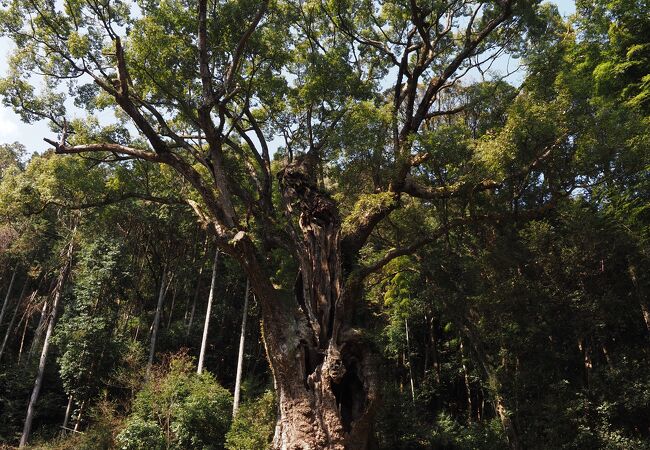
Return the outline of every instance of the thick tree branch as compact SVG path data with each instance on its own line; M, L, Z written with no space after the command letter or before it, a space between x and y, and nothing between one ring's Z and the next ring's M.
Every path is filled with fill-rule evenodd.
M485 180L478 182L472 182L458 183L454 185L436 187L423 185L419 183L412 176L407 176L400 191L414 197L425 199L445 199L458 197L462 195L500 188L504 183L490 180Z
M156 153L112 143L104 143L88 144L73 146L68 146L63 143L44 138L43 140L51 145L55 148L55 152L59 154L78 154L94 152L109 152L122 154L153 162L161 162L160 156Z
M92 209L119 203L128 200L140 200L146 202L168 205L188 206L187 202L180 199L165 197L154 196L154 195L135 192L126 192L114 197L108 196L101 200L74 205L64 204L56 202L49 202L49 203L72 210Z

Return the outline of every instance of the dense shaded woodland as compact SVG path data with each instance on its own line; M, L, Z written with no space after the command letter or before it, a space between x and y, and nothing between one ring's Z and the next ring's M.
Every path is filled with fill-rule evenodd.
M48 449L632 449L650 449L650 5L646 0L578 0L576 15L562 19L554 5L533 0L268 0L137 0L5 0L0 7L0 31L16 43L0 85L0 98L28 123L44 120L52 127L41 150L10 142L0 145L0 445Z

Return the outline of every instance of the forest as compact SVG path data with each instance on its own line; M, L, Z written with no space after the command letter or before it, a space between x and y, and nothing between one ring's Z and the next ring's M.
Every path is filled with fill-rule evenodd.
M11 44L0 71L0 102L24 123L25 134L33 135L42 123L49 127L40 147L0 138L0 447L54 450L189 450L650 449L650 3L646 0L576 0L574 14L561 14L556 3L522 0L5 0L0 3L0 40Z

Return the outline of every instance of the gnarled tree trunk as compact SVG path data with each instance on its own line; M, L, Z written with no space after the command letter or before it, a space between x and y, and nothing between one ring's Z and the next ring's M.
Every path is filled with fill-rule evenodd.
M285 205L289 214L299 215L299 229L291 229L296 248L299 270L292 301L263 301L265 342L270 360L279 401L279 415L273 444L275 449L354 449L362 450L368 448L372 439L372 424L377 397L377 378L373 355L350 325L352 303L361 296L361 284L352 277L345 278L341 245L341 221L334 202L316 187L313 161L309 154L283 169L279 176Z

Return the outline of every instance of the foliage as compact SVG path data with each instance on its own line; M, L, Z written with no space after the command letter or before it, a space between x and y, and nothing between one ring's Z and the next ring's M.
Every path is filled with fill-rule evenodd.
M276 420L276 400L274 394L270 391L266 391L258 398L243 404L238 411L226 436L226 448L230 450L254 450L266 448L270 448L275 428Z
M185 355L181 354L170 358L166 368L154 371L134 400L132 413L126 421L125 426L116 439L117 445L122 449L161 448L183 449L187 448L206 449L224 449L225 436L229 427L232 404L231 395L215 381L213 376L207 372L197 375L192 360Z

